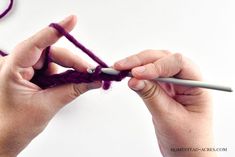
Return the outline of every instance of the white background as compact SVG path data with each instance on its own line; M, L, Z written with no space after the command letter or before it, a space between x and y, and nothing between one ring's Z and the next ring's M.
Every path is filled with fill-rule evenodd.
M234 59L235 47L235 0L229 0L49 0L15 0L16 2L12 11L7 17L0 21L0 48L9 52L16 44L52 22L56 22L71 14L78 15L78 24L72 33L83 43L111 65L117 60L145 49L166 49L175 52L180 52L194 60L200 67L206 80L223 84L234 84L235 77L234 72L235 63ZM122 156L149 157L161 156L155 136L150 115L139 97L127 88L127 80L120 83L113 83L112 89L108 91L96 90L85 94L59 112L51 122L44 132L37 137L19 156L26 157L56 156L85 157L118 157ZM218 153L222 157L235 156L235 145L234 138L235 126L234 122L235 116L235 103L234 94L222 92L213 91L215 120L215 138L217 147L227 147L228 151ZM86 59L91 60L65 40L58 41L58 45L66 47ZM0 7L2 11L8 0L0 0Z

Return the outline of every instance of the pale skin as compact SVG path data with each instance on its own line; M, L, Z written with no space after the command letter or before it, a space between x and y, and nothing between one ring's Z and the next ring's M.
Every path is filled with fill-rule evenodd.
M191 61L179 54L170 53L166 51L146 50L115 63L113 67L118 70L131 70L134 77L129 81L128 86L133 90L138 93L151 113L159 146L163 157L213 157L217 155L212 152L198 152L184 151L174 152L170 148L198 148L213 147L212 120L212 104L211 99L207 91L202 89L178 86L170 84L158 84L157 82L145 81L158 77L168 77L173 76L187 79L202 80L201 75L197 68ZM68 84L43 90L29 81L34 76L34 69L41 69L44 59L44 49L53 44L61 37L55 29L47 27L26 40L17 45L9 55L5 57L0 57L0 153L0 157L15 157L39 134L44 130L48 123L59 110L82 94L92 89L101 88L101 82L95 82L87 84ZM54 63L50 64L46 74L50 75L56 73L56 65L73 68L77 70L85 72L91 65L76 55L63 48L51 47L50 56ZM72 30L76 23L76 16L70 16L58 23L68 31Z

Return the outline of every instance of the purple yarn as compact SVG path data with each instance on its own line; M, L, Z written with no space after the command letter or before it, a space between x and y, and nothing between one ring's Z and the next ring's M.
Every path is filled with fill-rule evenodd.
M91 58L96 62L103 67L107 67L109 66L105 63L98 57L92 52L80 43L71 35L62 27L59 25L55 23L52 23L48 26L55 28L60 34L64 36L72 43L78 48L88 55Z
M64 35L73 41L72 43L78 43L79 47L77 48L84 48L80 50L86 49L85 50L87 54L87 55L91 56L93 60L94 60L100 64L103 64L98 66L97 66L94 73L90 74L91 73L86 73L73 70L68 70L64 72L59 74L47 75L45 73L48 68L48 64L53 61L49 58L50 48L50 46L43 50L43 53L45 53L45 59L44 64L42 68L38 70L35 70L35 73L33 77L30 81L35 84L44 89L52 87L69 83L90 83L96 81L102 81L103 83L103 89L106 90L110 88L111 82L112 81L120 81L126 77L127 77L129 71L122 71L117 75L109 75L101 72L101 68L104 67L108 67L105 63L96 56L90 51L87 49L74 38L68 32L64 31L62 35ZM4 52L0 50L0 55L4 56L8 55ZM57 28L63 28L57 24L56 23Z
M115 76L113 75L108 75L101 72L101 68L105 68L109 66L104 62L92 52L84 46L79 42L62 27L55 23L53 23L48 26L52 27L57 30L60 34L64 36L72 43L78 48L85 53L92 59L100 65L96 67L94 74L84 73L72 70L69 70L63 73L49 76L45 76L44 73L47 68L49 63L48 60L48 56L50 48L49 47L45 50L46 52L46 61L43 68L40 71L36 72L36 73L35 77L31 80L32 82L38 85L42 88L46 88L50 87L67 83L88 83L96 81L102 81L103 83L103 89L108 90L111 84L110 80L111 81L120 81L128 75L128 71L124 71L119 73L121 74Z
M39 86L44 89L50 87L61 85L69 83L88 83L96 81L120 81L127 76L128 72L123 72L118 75L119 76L109 75L105 74L100 72L101 67L99 65L96 69L96 72L92 74L79 72L77 71L72 70L68 70L62 73L58 74L50 75L51 76L46 76L43 74L37 73L31 81ZM107 86L103 84L103 89L107 90L108 88L109 90L109 85Z
M13 0L10 0L10 2L7 8L1 13L0 14L0 19L7 15L7 14L12 8L13 4Z
M62 73L58 74L51 75L49 76L45 74L45 73L48 68L48 64L53 61L49 58L50 46L43 50L46 55L45 54L45 59L43 67L39 70L35 70L35 73L33 77L30 81L35 84L44 89L52 87L69 83L90 83L96 81L102 81L103 85L103 89L105 90L109 89L111 85L111 81L120 81L126 77L127 77L129 71L123 71L118 75L111 75L105 74L101 72L101 68L106 68L109 66L104 62L92 52L84 46L79 42L62 27L59 24L53 23L48 26L52 27L57 30L60 34L64 36L72 43L78 48L85 53L92 59L100 65L96 67L95 72L91 74L87 73L80 72L73 70L68 70ZM13 0L10 0L9 6L7 8L4 12L0 14L0 19L4 17L12 8L13 4ZM0 50L0 55L3 56L7 56L8 54Z

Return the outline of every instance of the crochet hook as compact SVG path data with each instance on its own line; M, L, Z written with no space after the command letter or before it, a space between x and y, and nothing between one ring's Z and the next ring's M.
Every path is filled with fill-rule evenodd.
M218 90L222 91L231 92L233 91L231 87L227 86L219 85L205 82L192 80L181 79L177 78L170 77L168 78L156 78L153 80L160 82L171 83L185 86L196 87L205 88L209 89ZM110 75L117 75L121 72L112 68L103 68L102 67L101 72ZM95 69L93 68L89 68L91 69L87 69L88 74L89 73L93 73ZM132 77L131 71L130 73L129 71L128 77Z

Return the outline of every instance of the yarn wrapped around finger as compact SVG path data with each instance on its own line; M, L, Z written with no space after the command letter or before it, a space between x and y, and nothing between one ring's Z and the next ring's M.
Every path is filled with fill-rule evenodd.
M60 34L65 37L73 44L92 59L99 65L95 68L95 72L90 74L91 73L86 73L73 70L68 70L64 72L59 74L47 75L46 72L48 68L48 66L52 61L49 56L50 50L50 46L43 50L43 53L45 53L45 59L43 67L40 69L35 71L33 78L30 81L35 84L44 89L52 87L69 83L88 83L96 81L101 81L103 89L106 90L110 88L111 82L112 81L120 81L126 77L127 77L129 71L122 71L117 75L110 75L102 73L101 70L102 68L106 68L109 66L92 52L83 45L65 30L63 27L56 23L52 23L48 26L57 30L59 34ZM9 7L8 5L7 9L0 14L0 19L4 17L11 9L13 5L13 0L10 0ZM8 54L0 50L0 55L3 56L7 56Z

